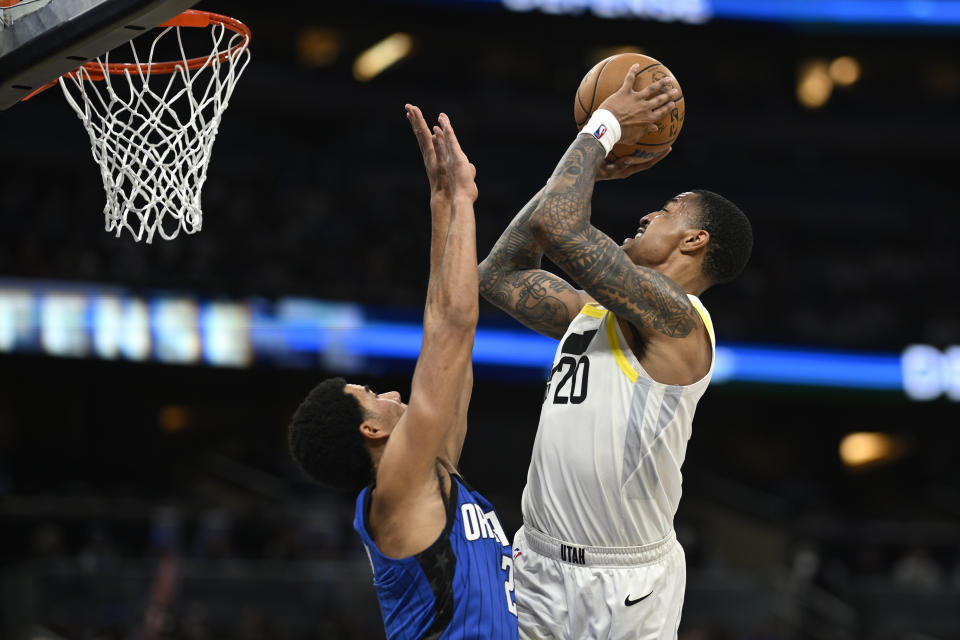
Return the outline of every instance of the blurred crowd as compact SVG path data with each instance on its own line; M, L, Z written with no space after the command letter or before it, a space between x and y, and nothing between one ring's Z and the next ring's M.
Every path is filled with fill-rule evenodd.
M111 514L84 518L8 518L3 535L4 549L20 548L19 567L4 578L8 594L19 589L31 594L28 614L33 627L52 635L35 637L84 639L159 638L202 640L210 638L381 638L368 562L351 528L352 501L320 496L295 508L239 512L223 507L201 509L171 504L145 511L128 502L127 513L113 505ZM677 522L678 537L685 548L689 578L682 638L806 638L822 623L847 628L854 638L875 624L878 615L916 616L915 603L923 600L930 623L943 616L949 625L952 607L937 609L935 604L953 602L960 594L960 547L920 525L913 530L913 539L858 538L853 545L842 536L816 539L788 529L780 533L781 557L742 585L744 574L707 521L683 516ZM727 616L707 615L723 598L735 597ZM753 617L753 624L738 622L738 616ZM98 503L92 495L84 501L88 508Z

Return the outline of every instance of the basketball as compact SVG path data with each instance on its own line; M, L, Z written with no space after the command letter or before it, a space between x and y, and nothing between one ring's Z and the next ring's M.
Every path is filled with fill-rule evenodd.
M578 129L582 128L599 105L622 86L625 76L633 64L640 64L640 71L634 85L634 90L638 91L660 79L669 76L677 79L662 63L646 55L631 53L624 53L609 57L597 63L583 78L577 90L574 105L574 114ZM676 83L680 96L675 101L676 107L657 122L658 131L646 134L635 144L616 144L608 157L610 161L631 155L646 159L655 157L667 149L676 139L684 123L685 109L682 88Z

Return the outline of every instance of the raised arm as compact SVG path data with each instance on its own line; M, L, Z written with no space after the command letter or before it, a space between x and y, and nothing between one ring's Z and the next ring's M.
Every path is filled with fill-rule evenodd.
M597 301L644 332L652 331L671 337L686 337L698 326L696 312L685 293L677 284L653 269L635 265L617 244L591 224L591 201L598 170L604 163L605 149L593 136L580 134L570 146L546 185L540 202L530 217L529 224L533 238L555 262ZM618 115L625 140L637 139L673 105L665 89L669 84L669 77L635 93L632 88L636 69L631 69L620 91L601 105Z
M503 233L489 254L479 266L480 292L485 299L533 330L554 338L561 338L569 324L585 303L590 301L589 296L573 287L562 278L540 268L542 253L528 226L529 219L540 202L543 193L542 189L519 212Z
M430 271L429 284L437 281L436 275L441 264L448 234L451 217L451 185L448 178L445 165L440 159L443 149L438 149L439 141L431 131L418 107L411 105L406 105L407 115L421 151L430 189L431 231L430 256ZM440 454L453 465L457 466L467 429L467 414L473 387L472 359L466 365L461 386L452 415L450 427Z
M434 145L438 159L445 167L450 193L449 217L438 211L432 224L448 224L438 264L432 268L424 313L423 342L413 377L408 408L393 431L378 468L377 480L380 499L397 505L415 501L427 493L434 493L436 485L435 465L437 457L443 455L470 370L472 349L478 314L478 295L474 211L477 189L474 181L475 171L460 148L448 118L441 114L440 126L433 129Z

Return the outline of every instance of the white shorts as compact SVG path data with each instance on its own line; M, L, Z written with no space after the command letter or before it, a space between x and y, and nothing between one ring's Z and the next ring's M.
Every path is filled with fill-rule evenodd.
M513 547L517 607L521 640L640 640L670 640L676 638L683 601L686 579L685 555L673 532L661 541L646 546L622 548L585 547L564 543L529 527L522 527L515 535Z

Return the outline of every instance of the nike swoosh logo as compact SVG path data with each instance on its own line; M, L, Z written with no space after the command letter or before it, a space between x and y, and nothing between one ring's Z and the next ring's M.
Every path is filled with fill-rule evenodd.
M640 598L633 600L630 599L629 595L625 597L624 604L626 606L631 606L640 602L650 596L652 592Z

